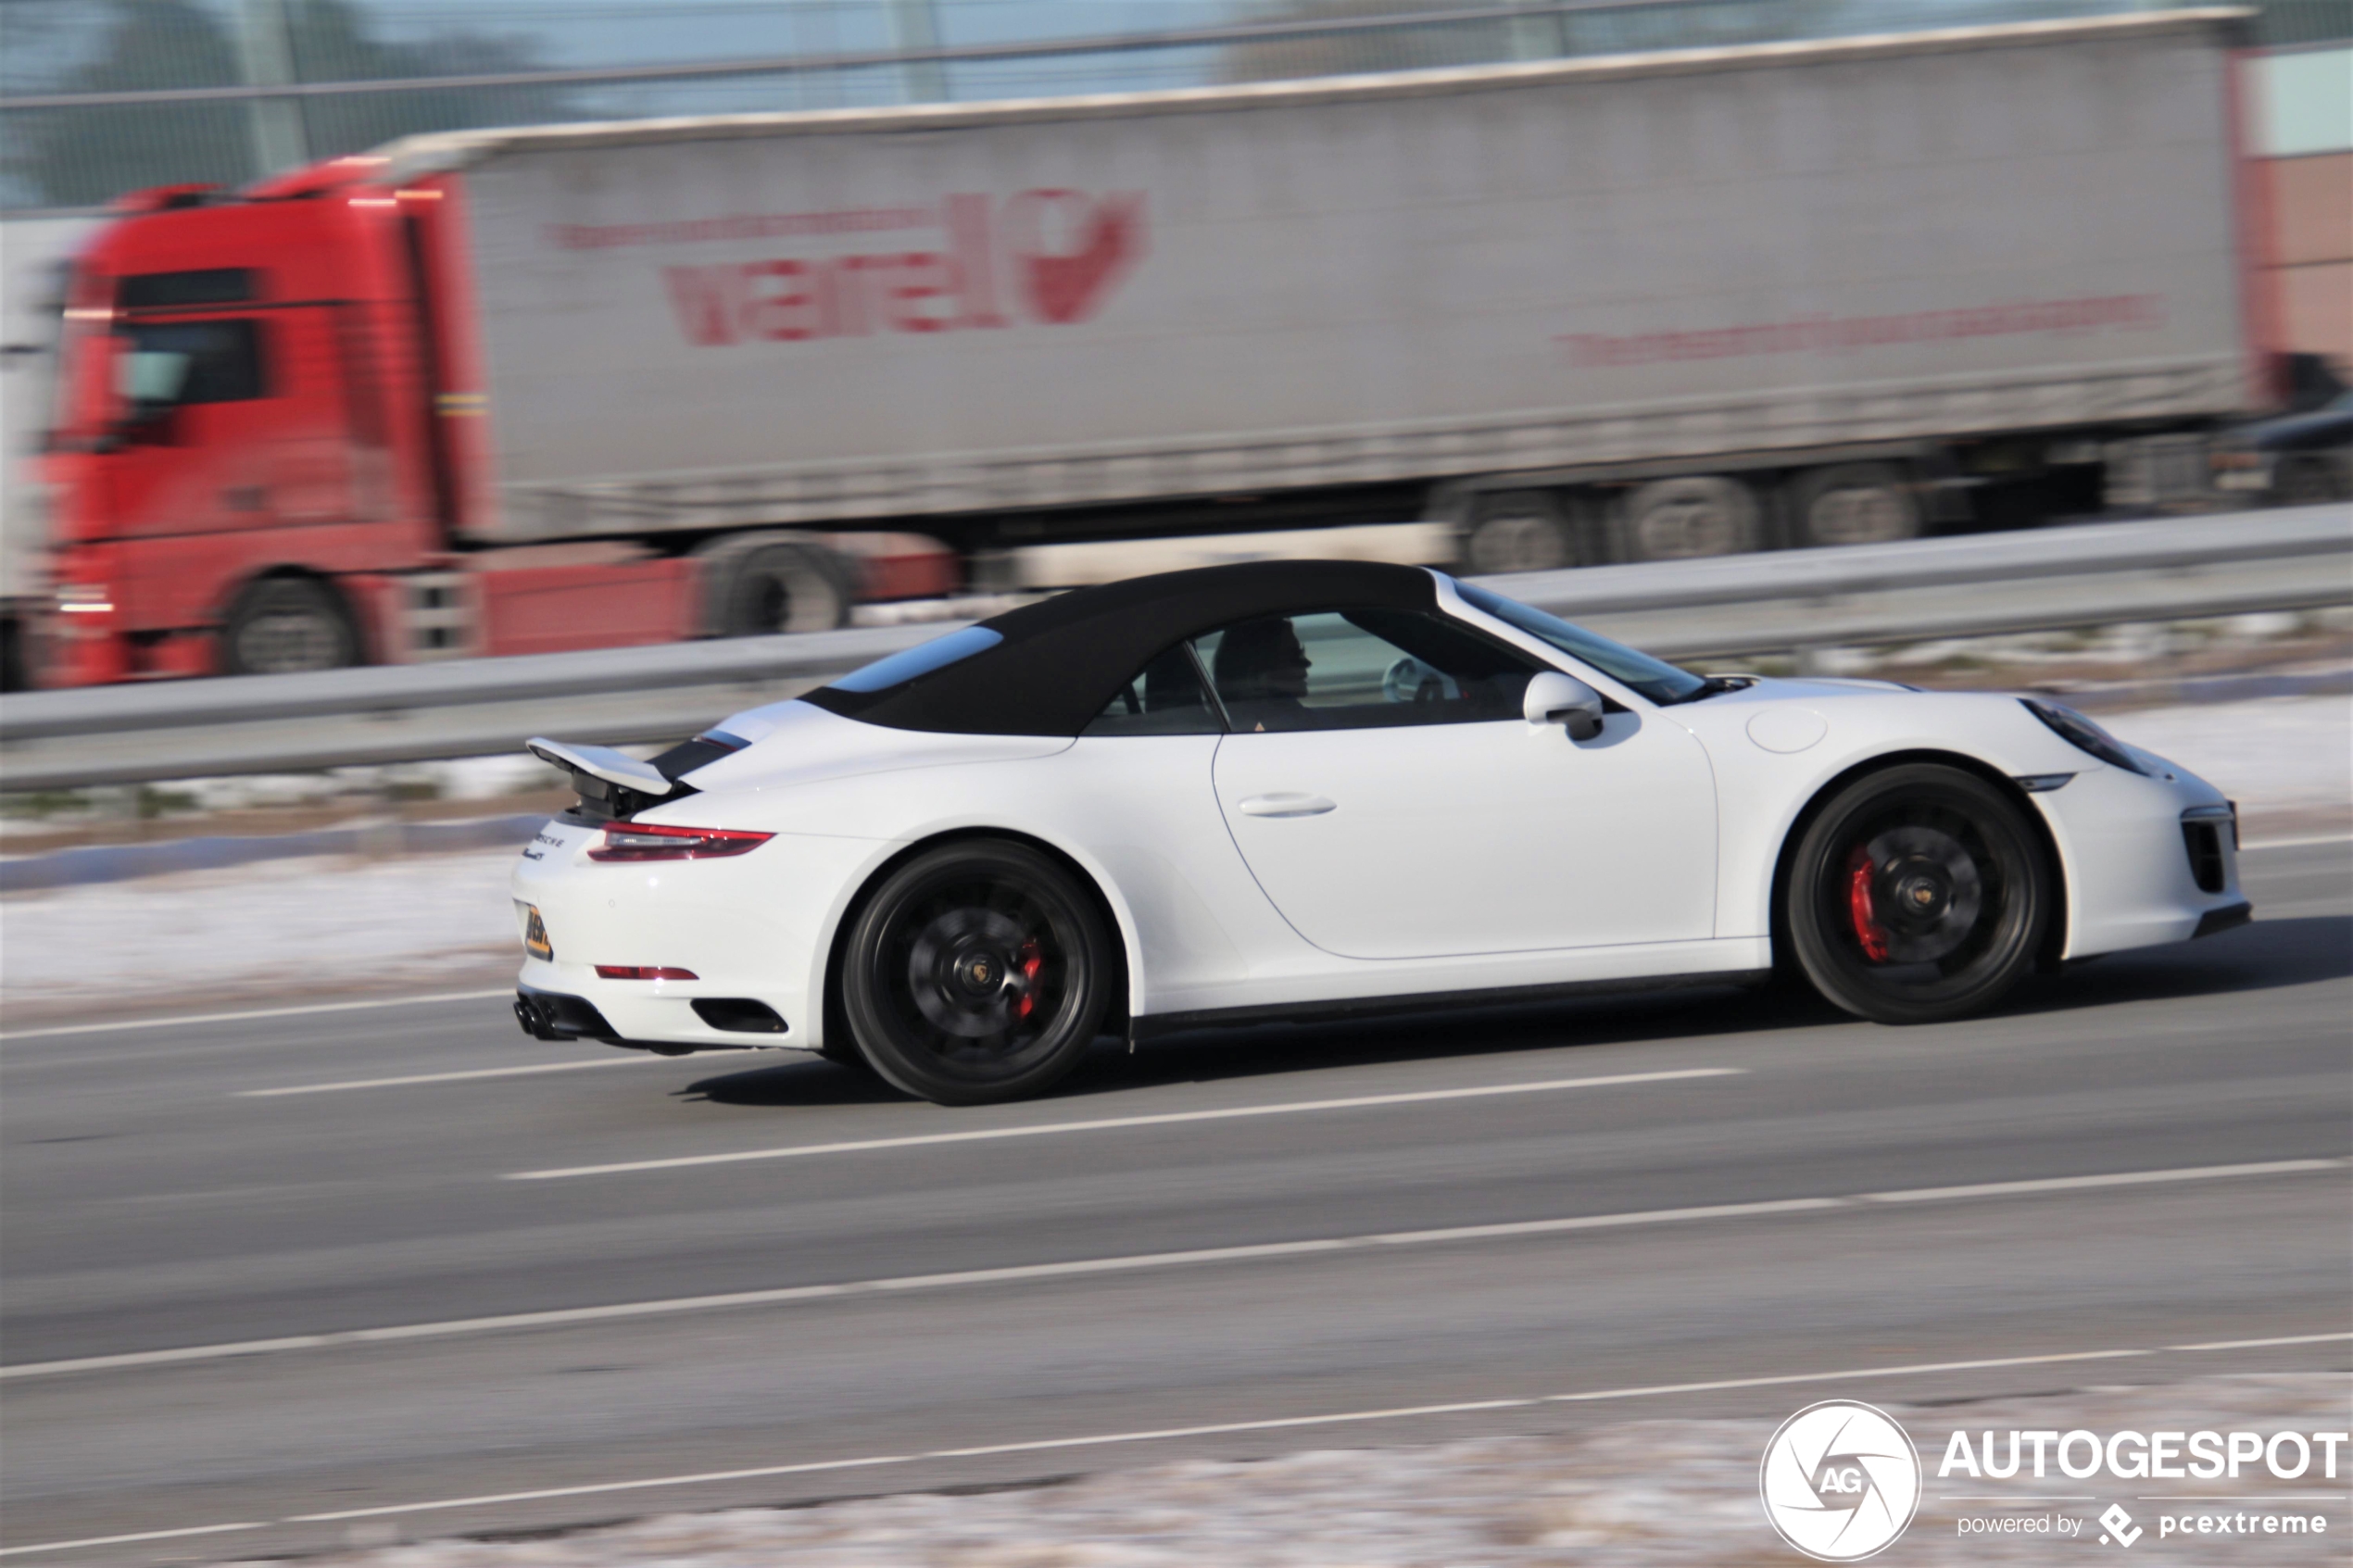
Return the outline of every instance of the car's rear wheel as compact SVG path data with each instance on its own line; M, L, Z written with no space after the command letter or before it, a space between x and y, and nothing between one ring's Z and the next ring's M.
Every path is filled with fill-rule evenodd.
M1786 889L1786 927L1802 971L1826 999L1853 1013L1886 1023L1932 1022L1963 1017L1991 1006L2033 968L2055 900L2045 855L2019 808L1995 786L1960 769L1912 763L1869 775L1847 786L1818 814L1801 839Z
M1021 1098L1042 1092L1070 1071L1092 1042L1105 1015L1114 960L1111 939L1090 897L1053 860L1028 847L1002 841L965 841L920 854L888 875L855 919L845 951L841 1002L860 1049L873 1069L896 1086L938 1104L973 1105Z

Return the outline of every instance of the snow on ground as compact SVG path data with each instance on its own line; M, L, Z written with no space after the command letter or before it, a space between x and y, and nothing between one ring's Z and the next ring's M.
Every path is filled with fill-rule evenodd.
M1768 1531L1758 1495L1758 1465L1777 1421L1682 1420L1616 1423L1560 1436L1464 1441L1428 1447L1302 1452L1259 1462L1175 1462L976 1497L908 1493L812 1507L664 1515L551 1537L516 1541L427 1540L310 1559L314 1568L1712 1568L1804 1562ZM2275 1374L2126 1388L2096 1388L1955 1406L1889 1408L1921 1452L1924 1498L1912 1524L1883 1561L1921 1568L2058 1562L2101 1540L2100 1513L2119 1502L2134 1517L2133 1560L2167 1563L2312 1563L2341 1561L2352 1520L2343 1449L2334 1483L2312 1474L2291 1486L2258 1471L2255 1483L2113 1480L1937 1478L1951 1431L2344 1431L2348 1386L2342 1374ZM2254 1535L2160 1535L2159 1513L2257 1514ZM2143 1501L2152 1487L2171 1495L2316 1494L2268 1504ZM2260 1534L2261 1514L2325 1518L2322 1536ZM2049 1533L1962 1534L1962 1520L2046 1520ZM1829 1391L1792 1390L1790 1413ZM1945 1494L2002 1497L2024 1507L1954 1499ZM2061 1539L2059 1516L2081 1528Z
M342 990L452 990L479 988L510 980L520 954L517 922L508 887L514 849L394 859L310 858L15 895L0 900L0 1007L11 1027L26 1027L78 1007L92 1010L238 996L303 996Z
M2353 813L2353 697L2332 696L2270 699L2225 705L2171 707L2102 714L2099 721L2119 737L2186 767L2240 802L2252 825L2267 815Z
M511 850L382 859L299 859L13 896L0 900L0 1005L19 1028L76 1009L140 1007L214 997L359 988L464 988L497 985L510 975L518 938L507 886ZM2140 710L2108 717L2111 730L2207 777L2243 804L2249 834L2353 827L2353 700L2329 696Z

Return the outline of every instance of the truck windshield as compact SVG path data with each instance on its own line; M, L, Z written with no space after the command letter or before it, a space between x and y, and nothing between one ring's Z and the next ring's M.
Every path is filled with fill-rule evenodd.
M1656 704L1671 705L1706 695L1713 689L1706 680L1534 608L1457 580L1453 587L1465 601L1594 668Z

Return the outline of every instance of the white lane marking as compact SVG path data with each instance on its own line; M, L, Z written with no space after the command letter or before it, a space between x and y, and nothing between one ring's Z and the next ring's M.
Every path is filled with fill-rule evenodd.
M670 1060L648 1053L642 1060L634 1057L515 1066L240 1091L233 1098L271 1098L479 1079L497 1078L599 1068L644 1064L645 1060Z
M513 997L512 986L498 989L381 998L376 999L113 1022L46 1027L0 1033L0 1041L203 1024Z
M40 1551L61 1550L268 1528L272 1522L263 1521L171 1529L11 1547L0 1549L0 1556Z
M2332 1342L2353 1339L2353 1333L2338 1333L2201 1343L2171 1347L2175 1349L2201 1351L2208 1351Z
M1518 1398L1273 1419L1045 1439L898 1455L887 1455L686 1475L659 1477L296 1516L283 1523L326 1523L364 1517L651 1487L767 1477L830 1470L901 1465L929 1460L957 1459L1344 1423L1529 1407L1541 1402L1535 1398Z
M433 1322L0 1366L0 1379L39 1376L638 1318L895 1292L1031 1281L1403 1247L1468 1242L1561 1233L1864 1208L1910 1194L1860 1194L1569 1217L1394 1233L1298 1240L843 1282ZM2187 1174L2171 1172L2127 1173L2100 1185L2343 1169L2353 1160L2316 1159L2257 1166L2201 1167ZM1979 1188L1921 1189L1960 1198L2000 1195L2016 1190L2051 1190L2039 1184L1999 1184L1992 1193Z
M2206 1351L2252 1346L2334 1342L2353 1339L2353 1334L2341 1333L2251 1341L2120 1348L1784 1374L1407 1407L1397 1407L1033 1440L900 1455L883 1455L623 1480L289 1516L277 1524L310 1524L584 1496L937 1461L1429 1416L1527 1408L1547 1403L1597 1402L1779 1386L2145 1357L2170 1352ZM255 1523L15 1547L0 1551L4 1555L265 1527Z
M2353 833L2325 834L2248 841L2240 847L2242 851L2293 847L2313 847L2353 843Z
M2334 1159L2308 1159L2145 1172L2108 1173L1865 1194L1859 1196L1869 1201L1886 1203L1937 1201L1982 1197L2110 1186L2290 1173L2340 1168L2347 1161Z
M2120 1348L1847 1369L1419 1406L1388 1408L1071 1436L936 1450L912 1455L886 1455L715 1473L655 1477L294 1516L284 1523L321 1523L615 1491L767 1477L827 1470L895 1466L923 1461L977 1457L1470 1412L1530 1408L1549 1403L1599 1402L1814 1382L1840 1381L2145 1357L2198 1348L2195 1346Z
M1743 1074L1748 1070L1711 1067L1424 1091L1119 1117L778 1148L508 1173L509 1180L547 1180L802 1157L1225 1120L1537 1093Z

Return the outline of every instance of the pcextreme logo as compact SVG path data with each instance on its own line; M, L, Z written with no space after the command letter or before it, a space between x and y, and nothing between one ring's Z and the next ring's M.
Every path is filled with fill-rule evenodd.
M738 220L732 230L714 225L654 226L611 231L625 237L607 242L597 230L564 230L558 241L569 247L634 243L638 235L711 227L718 234L860 232L916 227L937 229L939 237L926 247L864 239L859 251L662 269L678 325L689 342L699 346L1012 327L1028 321L1057 326L1085 321L1098 311L1141 257L1145 247L1144 196L1140 192L1095 195L1066 189L1032 189L1000 200L986 194L950 194L932 206Z
M1785 1542L1806 1555L1823 1562L1850 1562L1870 1557L1897 1540L1911 1522L1923 1494L1921 1467L1910 1437L1895 1421L1874 1407L1852 1401L1827 1400L1804 1408L1782 1424L1768 1442L1760 1469L1760 1493L1768 1519Z

